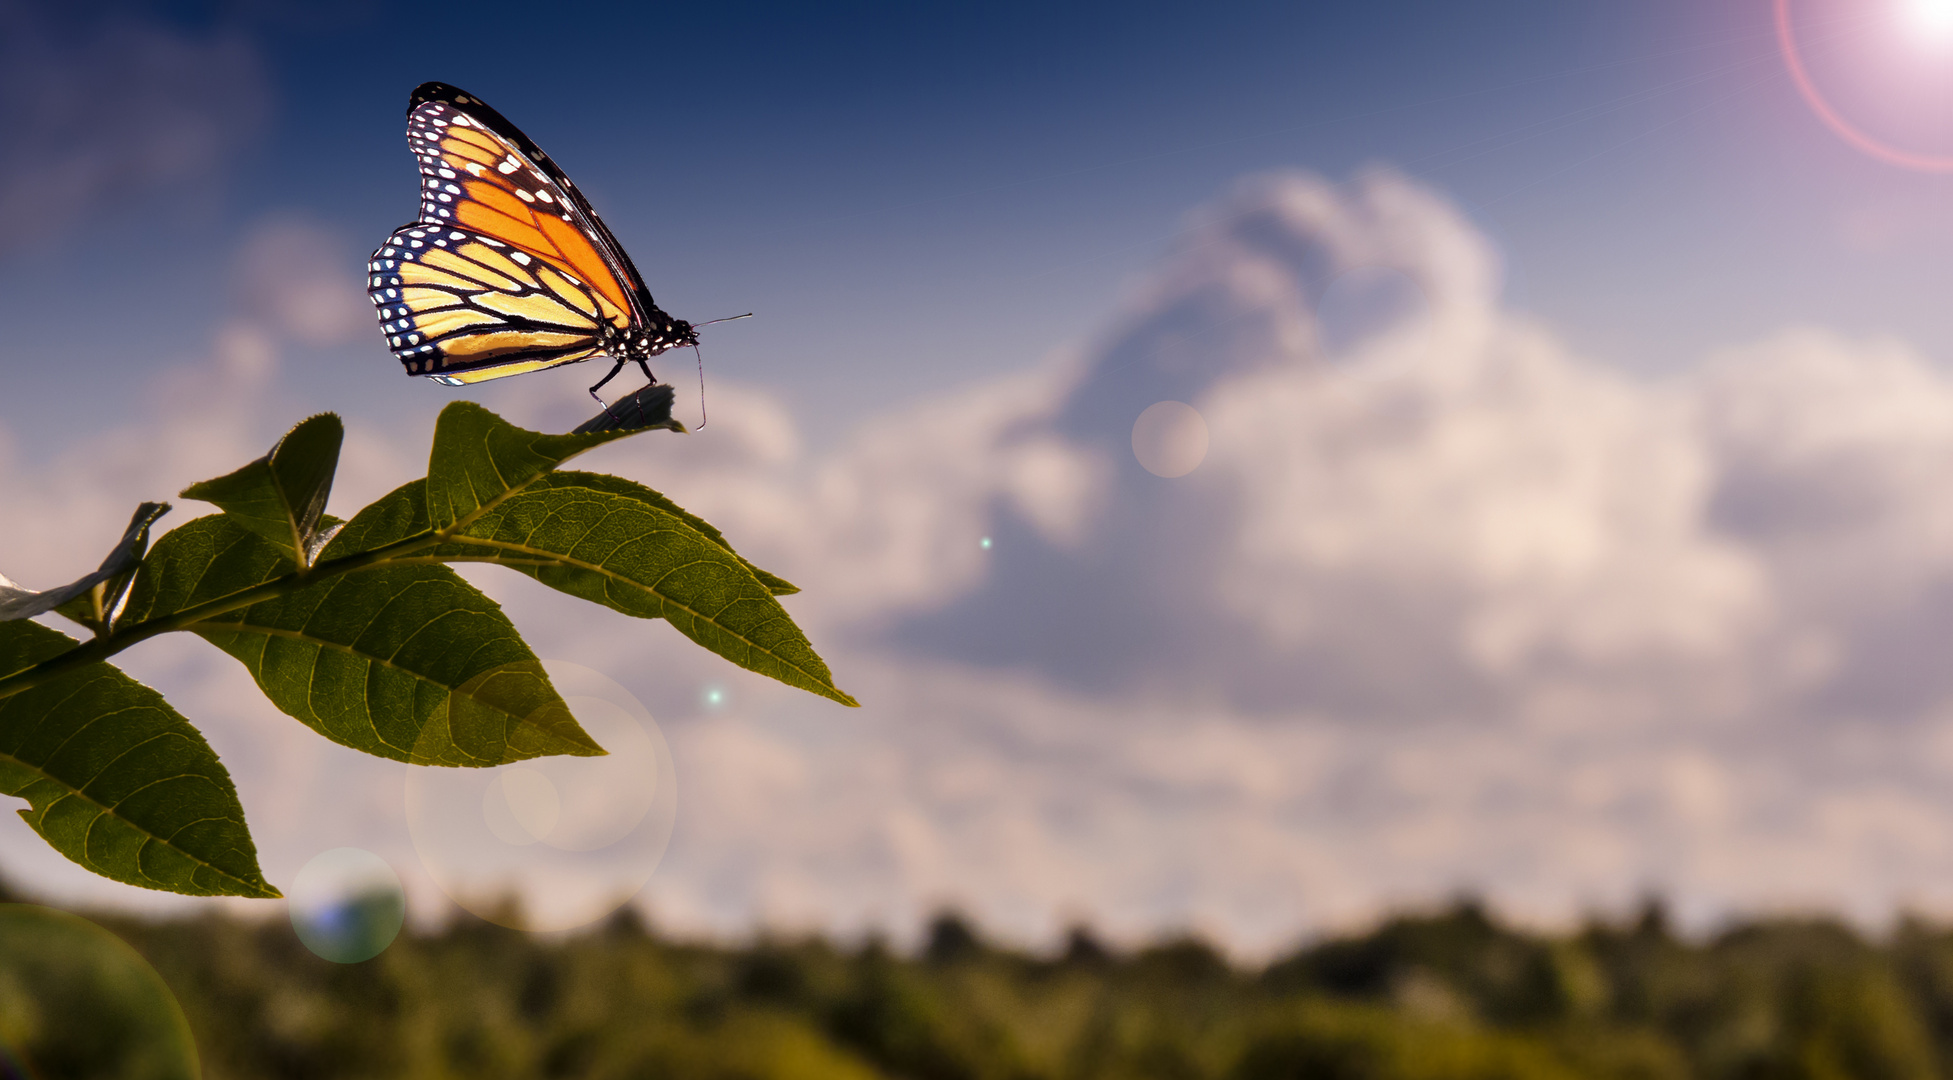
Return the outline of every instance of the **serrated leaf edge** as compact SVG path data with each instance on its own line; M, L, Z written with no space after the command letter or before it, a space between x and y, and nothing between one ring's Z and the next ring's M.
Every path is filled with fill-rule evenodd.
M713 626L756 653L769 657L789 669L800 673L817 686L821 695L850 706L858 706L858 701L833 685L831 671L822 677L766 648L746 636L726 627L716 619L672 598L657 589L655 585L638 582L605 568L585 561L538 550L525 545L485 538L458 536L447 539L448 543L520 552L543 560L542 565L557 565L590 571L619 584L657 597L659 603L676 609L703 623ZM691 566L706 564L711 560L694 560L671 567L659 579ZM791 624L791 618L783 614L769 617L760 625L766 625L784 618ZM729 555L751 576L751 571L737 555L728 551ZM753 580L771 597L771 591L754 575ZM453 561L503 562L499 559L463 560L449 559ZM679 522L686 530L698 534L689 525ZM711 545L720 550L727 550L720 545Z
M115 809L86 794L86 785L79 788L47 772L44 768L7 753L0 753L1 757L34 774L39 780L64 792L37 809L32 806L15 811L31 828L37 819L44 820L55 807L70 799L80 800L97 812L83 833L82 853L88 852L88 840L101 818L110 817L122 822L143 837L142 846L162 844L177 855L238 886L240 891L227 894L256 898L279 898L283 894L267 883L256 883L240 878L177 846L119 813ZM50 757L56 756L76 738L100 721L127 710L120 707L94 716L75 729L55 747ZM185 737L179 732L163 731L125 749L96 771L98 776L117 762L159 739ZM190 776L210 780L195 773L179 773L154 779L135 790L142 791L159 783ZM77 864L108 880L121 880L89 860ZM158 891L179 892L167 883L143 875ZM200 818L184 824L178 831L204 821L222 819ZM53 703L54 708L62 707L72 698L72 694ZM9 797L27 798L24 794ZM75 694L83 691L78 685Z
M442 684L419 673L372 654L359 651L341 643L327 641L298 632L238 622L204 623L190 628L200 636L233 633L287 638L356 657L437 687L451 696L462 696L515 721L518 726L526 722L526 718L514 716L482 701L479 697ZM600 756L608 753L592 741L591 746L597 754L578 754L573 751L559 751L570 756ZM400 750L396 744L386 741L375 728L373 732L375 742L392 750ZM429 765L435 763L414 761L410 747L406 752L409 756L389 759L411 764ZM508 759L495 762L490 767L524 759ZM401 560L387 565L407 565L415 560ZM451 740L453 734L451 716L447 722ZM556 736L562 742L572 741ZM388 755L373 754L384 759ZM353 748L369 753L365 748Z

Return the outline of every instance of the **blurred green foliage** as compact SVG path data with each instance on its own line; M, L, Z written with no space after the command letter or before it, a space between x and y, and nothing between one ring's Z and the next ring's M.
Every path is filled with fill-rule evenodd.
M148 963L122 939L82 917L36 905L0 903L0 1078L31 1080L195 1080L198 1073L192 1034L169 988Z
M173 923L100 918L152 962L182 1002L210 1080L283 1077L554 1078L693 1080L1550 1080L1587 1076L1620 1080L1928 1080L1953 1066L1953 931L1907 921L1883 944L1823 919L1758 921L1701 942L1678 937L1653 905L1637 919L1552 937L1503 926L1475 904L1463 902L1437 914L1398 916L1365 934L1314 943L1259 970L1243 970L1192 937L1120 952L1079 928L1057 956L997 948L955 915L940 916L916 956L900 955L879 942L843 947L818 939L766 938L738 947L668 941L628 914L577 936L544 938L465 918L435 932L405 933L382 956L360 965L331 964L308 953L283 922L252 923L214 913Z

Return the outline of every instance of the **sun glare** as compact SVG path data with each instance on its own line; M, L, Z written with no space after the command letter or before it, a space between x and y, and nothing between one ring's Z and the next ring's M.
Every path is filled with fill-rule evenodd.
M1861 128L1834 106L1817 84L1803 58L1791 12L1791 0L1774 0L1774 14L1781 52L1794 86L1817 117L1841 139L1869 156L1892 165L1928 172L1953 173L1953 154L1923 152L1896 145ZM1900 0L1903 6L1899 13L1919 31L1921 41L1953 43L1953 0Z
M1937 43L1953 39L1953 0L1902 0L1906 20L1915 31Z

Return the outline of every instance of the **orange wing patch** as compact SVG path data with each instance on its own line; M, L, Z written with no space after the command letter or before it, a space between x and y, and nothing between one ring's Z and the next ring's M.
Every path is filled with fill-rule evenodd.
M610 271L602 257L583 232L572 224L554 216L540 215L538 219L543 232L547 235L568 265L564 268L592 284L620 309L628 309L629 303L622 285Z
M536 218L534 211L527 207L510 191L489 180L484 179L470 182L462 185L469 198L518 222L534 225Z
M631 294L578 222L570 198L516 146L447 106L429 106L425 116L416 116L410 133L422 162L423 186L422 222L433 224L452 222L504 242L550 264L597 292L608 303L602 304L604 319L622 330L630 326Z
M532 215L525 221L500 212L483 201L476 200L461 204L456 211L456 220L463 226L504 241L554 263L562 258L534 224Z

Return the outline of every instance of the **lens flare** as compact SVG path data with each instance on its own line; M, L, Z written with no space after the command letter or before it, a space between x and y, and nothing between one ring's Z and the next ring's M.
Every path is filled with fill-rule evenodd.
M513 765L497 771L483 795L483 816L491 831L505 843L522 846L541 841L551 834L560 818L562 799L554 783L545 775L535 769Z
M61 1076L152 1077L161 1080L193 1080L201 1074L195 1043L179 1003L154 968L120 937L79 916L35 905L0 903L0 1076L32 1078Z
M400 879L390 865L378 855L357 847L327 849L306 863L287 890L291 923L302 943L317 956L336 963L359 963L381 954L393 941L404 923L405 897Z
M1925 172L1953 172L1953 156L1916 153L1894 146L1867 133L1842 115L1819 89L1811 76L1796 37L1790 10L1790 0L1774 0L1775 22L1781 53L1794 85L1807 104L1823 123L1848 144L1871 157L1889 164ZM1906 0L1918 9L1947 7L1945 0ZM1931 17L1935 23L1941 16L1935 11Z
M1132 432L1132 446L1135 457L1146 470L1163 478L1178 478L1193 472L1205 458L1209 445L1209 431L1204 419L1193 406L1177 401L1162 401L1150 406L1136 419Z
M1903 10L1908 25L1924 36L1943 41L1953 38L1953 0L1905 0Z
M523 930L564 931L601 919L623 905L649 880L669 842L676 816L676 783L671 755L651 714L635 696L599 672L573 663L550 660L542 666L581 726L609 752L605 757L540 757L491 768L414 767L408 770L405 795L409 829L421 861L442 891L461 907L485 919ZM700 695L707 708L724 707L725 690L711 685Z

